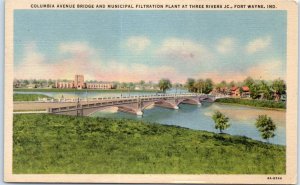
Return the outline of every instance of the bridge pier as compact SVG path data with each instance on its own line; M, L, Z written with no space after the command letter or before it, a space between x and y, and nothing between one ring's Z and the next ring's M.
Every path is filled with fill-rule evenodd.
M143 116L143 112L140 110L136 112L136 115L139 116Z

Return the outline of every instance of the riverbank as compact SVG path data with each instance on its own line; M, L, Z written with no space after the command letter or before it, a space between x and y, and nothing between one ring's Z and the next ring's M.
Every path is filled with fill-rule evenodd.
M76 92L109 92L114 93L118 92L120 93L125 92L123 93L132 92L160 92L162 91L156 90L129 90L129 91L126 89L67 89L49 88L45 89L37 88L27 89L29 88L14 88L13 91L16 92Z
M285 147L280 145L268 144L243 137L224 134L215 134L210 132L193 130L179 127L162 125L133 120L83 117L40 114L20 114L14 115L13 144L13 174L48 174L52 173L81 174L160 174L285 174Z
M51 98L51 97L46 95L40 94L13 94L13 101L38 101L40 97L41 98Z
M280 102L265 100L255 100L249 99L231 98L222 98L218 99L214 102L226 104L241 105L254 107L259 108L263 108L275 110L286 110L286 105L284 102Z

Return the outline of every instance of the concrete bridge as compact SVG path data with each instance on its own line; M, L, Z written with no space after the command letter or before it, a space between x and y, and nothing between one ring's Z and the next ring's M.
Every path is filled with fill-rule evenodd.
M48 113L55 114L71 115L82 116L87 116L99 111L109 108L113 107L117 107L118 111L125 112L138 115L143 115L143 111L150 106L156 106L173 109L179 109L178 105L183 103L184 104L192 104L196 105L201 104L202 101L207 101L212 102L217 98L214 96L202 94L190 93L185 94L177 94L155 95L134 96L126 97L115 97L101 98L97 98L82 100L78 100L76 104L69 106L63 106L51 108L48 109ZM69 99L65 101L70 101Z

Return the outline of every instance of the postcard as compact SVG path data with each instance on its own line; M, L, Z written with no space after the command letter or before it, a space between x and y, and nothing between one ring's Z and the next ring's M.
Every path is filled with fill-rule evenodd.
M292 1L254 0L232 1L210 0L205 1L185 0L140 1L94 0L6 0L5 5L5 94L5 182L116 183L160 183L267 184L296 184L297 166L298 68L298 25L297 3Z

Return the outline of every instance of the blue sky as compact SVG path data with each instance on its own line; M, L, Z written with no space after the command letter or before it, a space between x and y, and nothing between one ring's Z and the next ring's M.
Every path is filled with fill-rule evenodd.
M16 10L14 14L14 48L15 78L63 78L72 79L75 74L79 73L85 75L87 79L93 79L107 81L137 81L141 80L156 81L161 78L169 78L174 82L184 82L188 77L199 78L211 78L216 81L225 80L229 81L234 80L238 81L250 75L256 78L268 79L281 78L285 79L286 73L286 11L159 11L97 10L93 11L71 10Z

